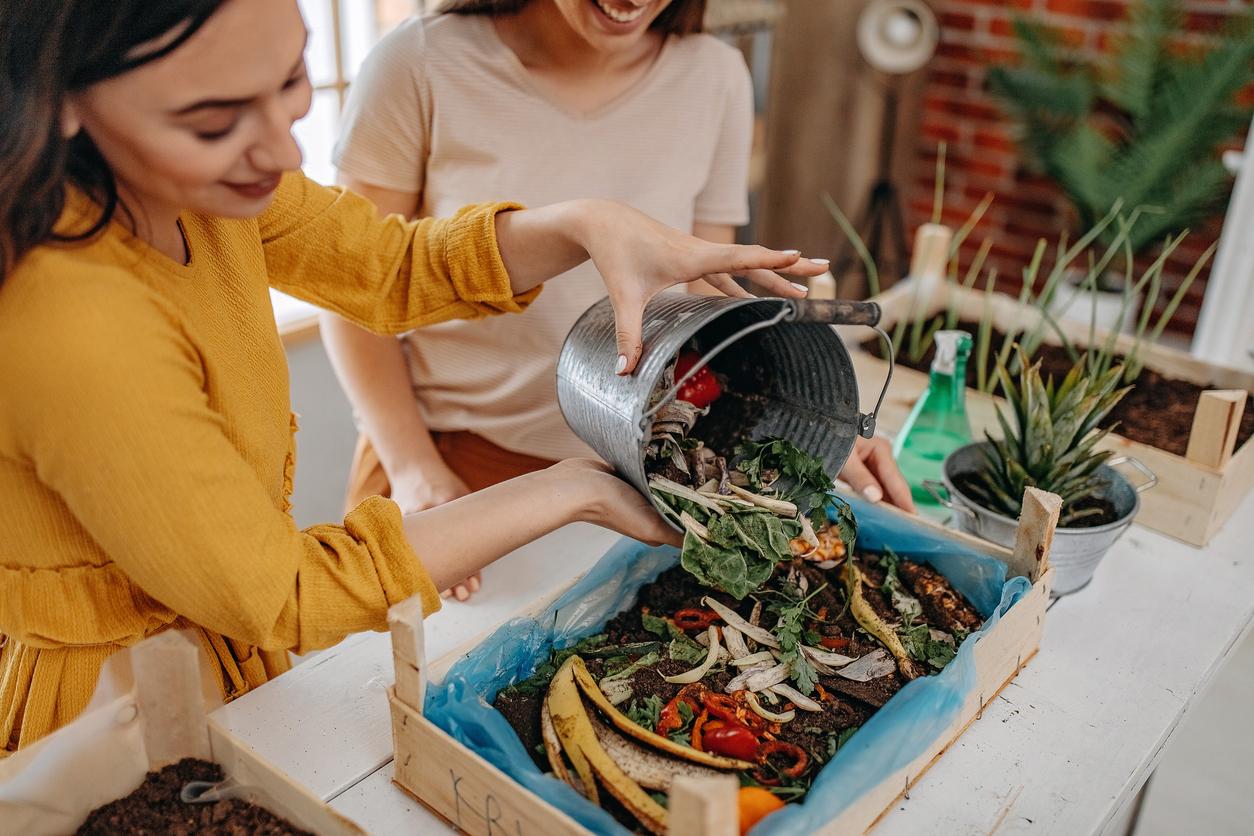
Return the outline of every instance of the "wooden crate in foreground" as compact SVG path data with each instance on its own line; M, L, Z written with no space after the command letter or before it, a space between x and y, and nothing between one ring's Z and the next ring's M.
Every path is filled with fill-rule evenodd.
M395 687L389 692L395 749L395 782L437 814L470 836L507 833L516 836L564 836L588 832L570 817L548 804L423 717L423 692L428 673L438 680L461 654L453 654L427 668L423 653L422 614L419 602L413 598L394 607L389 614L396 676ZM903 519L933 527L962 545L1006 562L1010 577L1025 576L1034 583L1029 593L1016 603L974 646L978 686L971 691L955 720L910 763L893 773L822 829L825 834L860 833L870 828L904 793L908 791L1036 652L1042 632L1052 575L1048 567L1048 555L1060 507L1056 495L1030 490L1025 502L1014 552L903 514ZM738 833L735 811L736 780L676 783L670 798L669 832L678 836L733 836ZM559 593L528 608L526 615L536 615L555 600Z
M1198 401L1185 457L1111 433L1101 446L1143 462L1160 478L1156 487L1142 494L1137 523L1193 545L1202 546L1222 527L1254 484L1254 438L1234 449L1247 392L1254 391L1254 374L1205 362L1181 351L1148 344L1141 349L1145 367L1166 376L1216 388L1203 392ZM911 280L899 283L876 298L882 309L881 327L891 332L898 321L916 311L928 319L955 306L959 320L980 321L984 310L985 294L946 283L934 285L917 293ZM914 403L928 387L928 374L898 365L876 425L892 435L902 427ZM1001 331L1033 329L1041 318L1038 310L1002 293L989 297L993 327ZM888 367L886 361L850 346L863 406L874 404ZM995 411L1001 400L968 388L967 406L974 437L980 441L986 429L1000 435ZM1088 325L1062 320L1058 325L1073 343L1084 346L1089 338ZM1115 349L1121 354L1132 348L1132 337L1120 334ZM1062 343L1052 330L1046 329L1044 342L1055 345ZM1098 343L1104 345L1108 332L1097 331Z
M221 699L215 683L206 687L199 644L179 632L166 631L110 658L106 694L99 689L90 707L73 722L0 762L0 832L36 835L73 832L95 808L129 794L138 787L146 774L191 757L220 765L226 780L218 787L235 798L257 804L302 829L323 836L364 836L366 832L256 753L205 712ZM38 782L26 779L38 774Z

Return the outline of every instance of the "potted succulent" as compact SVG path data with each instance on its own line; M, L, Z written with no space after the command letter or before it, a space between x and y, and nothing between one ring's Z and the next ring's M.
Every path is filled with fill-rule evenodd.
M1050 561L1055 570L1054 595L1066 594L1087 585L1103 555L1130 525L1139 508L1139 493L1155 485L1158 479L1138 461L1096 448L1112 428L1098 429L1100 423L1132 386L1120 386L1124 371L1121 365L1098 369L1092 357L1081 358L1058 385L1053 378L1042 379L1039 362L1029 364L1020 349L1017 383L1001 362L996 369L999 382L1016 418L1014 427L999 409L1002 439L986 432L987 440L967 445L948 455L943 466L943 487L949 497L941 496L942 485L932 482L926 486L953 512L958 529L1013 548L1023 489L1030 486L1058 494L1063 501ZM1126 462L1142 472L1147 480L1135 487L1113 467Z

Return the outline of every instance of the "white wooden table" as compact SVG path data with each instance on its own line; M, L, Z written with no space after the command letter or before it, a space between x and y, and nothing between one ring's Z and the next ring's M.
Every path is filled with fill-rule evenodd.
M1187 712L1254 620L1254 498L1252 494L1206 550L1195 549L1136 526L1109 553L1090 586L1052 606L1039 654L878 825L876 834L1104 833L1121 821ZM450 829L391 783L391 737L384 685L391 682L390 644L385 633L356 636L220 710L219 717L264 756L373 834L444 833ZM484 590L468 604L451 603L426 622L429 658L438 658L488 630L592 564L617 538L608 532L581 524L563 529L512 554L484 572Z

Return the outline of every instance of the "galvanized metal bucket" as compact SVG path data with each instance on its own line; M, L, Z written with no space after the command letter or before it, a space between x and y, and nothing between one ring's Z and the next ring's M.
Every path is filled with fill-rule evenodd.
M1048 562L1055 569L1052 593L1055 597L1077 591L1089 583L1101 559L1131 524L1139 509L1139 494L1157 484L1157 477L1141 461L1125 456L1116 456L1098 468L1095 475L1101 481L1100 494L1114 506L1118 519L1105 525L1083 528L1056 528ZM956 487L955 480L958 476L981 469L986 464L982 449L991 445L986 441L963 446L949 455L943 464L941 484L929 479L923 484L939 502L954 513L953 522L958 529L1013 549L1015 544L1017 520L986 509ZM1139 470L1147 479L1136 487L1114 468L1124 463Z
M837 474L850 454L856 435L872 436L876 416L891 377L892 364L877 406L868 414L860 413L855 372L846 348L831 324L865 325L877 331L891 352L887 335L877 327L880 309L875 303L828 300L745 299L669 293L653 298L643 314L643 355L635 372L627 377L616 374L615 322L608 298L591 306L569 331L556 366L558 402L565 419L574 432L650 499L644 455L655 412L673 399L683 383L707 365L728 378L729 394L715 403L710 417L722 409L721 424L736 426L740 438L784 437L823 460L828 473ZM649 403L668 366L692 340L703 358L657 402ZM702 437L709 445L721 448L720 440Z

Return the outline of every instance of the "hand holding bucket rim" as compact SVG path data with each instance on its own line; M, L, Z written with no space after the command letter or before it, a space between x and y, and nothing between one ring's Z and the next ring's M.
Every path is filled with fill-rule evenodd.
M733 280L732 275L742 276L773 296L800 298L806 296L806 288L785 279L779 273L802 277L816 276L827 270L827 260L802 258L797 250L778 251L756 245L713 244L672 228L625 206L626 213L614 220L618 228L597 230L595 221L585 249L604 279L615 314L618 357L617 373L623 376L634 372L642 352L642 315L647 302L667 287L703 279L729 297L753 297Z
M496 215L495 228L498 248L515 294L523 293L591 258L603 278L614 311L618 361L615 373L626 376L635 370L642 352L642 322L645 305L659 292L673 286L703 279L730 297L753 297L736 284L731 275L740 275L762 288L769 297L804 298L807 289L782 277L779 273L801 277L817 276L826 270L827 259L803 259L797 250L778 251L759 246L710 243L670 227L624 204L602 199L577 199L534 209L503 211Z

